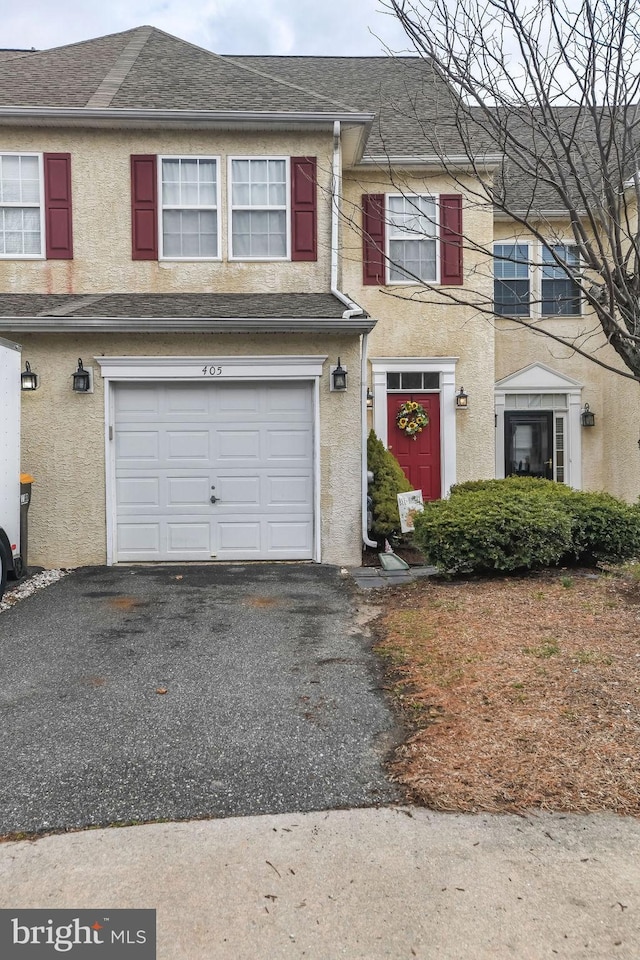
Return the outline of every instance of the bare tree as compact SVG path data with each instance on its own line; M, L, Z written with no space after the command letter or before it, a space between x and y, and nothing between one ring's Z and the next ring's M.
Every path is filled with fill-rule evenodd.
M443 147L454 130L467 166L476 176L464 180L468 202L493 206L494 215L513 224L515 240L498 248L496 289L499 301L445 288L438 295L473 306L489 316L501 315L552 338L616 373L640 381L640 238L638 220L640 193L640 108L640 5L634 0L387 0L382 5L400 21L415 51L425 60L437 81L451 91L449 102L435 117L423 116L416 107L414 120L422 124L426 151L437 155L450 176L462 180L460 160ZM595 322L591 329L583 328L576 337L561 336L542 320L543 315L573 314L576 297L587 307L583 315ZM532 290L518 294L517 274L524 264L549 280L535 304ZM595 332L601 332L624 363L622 370L590 345ZM487 176L486 154L502 155L494 177ZM478 243L465 233L462 242L478 250ZM517 242L517 236L533 238L529 247ZM485 248L487 265L492 262L493 250ZM427 286L420 287L431 296L438 294Z

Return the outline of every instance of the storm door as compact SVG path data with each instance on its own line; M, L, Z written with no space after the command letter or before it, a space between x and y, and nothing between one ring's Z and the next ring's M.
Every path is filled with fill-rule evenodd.
M534 413L516 412L504 412L505 434L505 476L513 475L539 477L553 480L554 474L553 451L554 447L553 426L553 411L541 412Z

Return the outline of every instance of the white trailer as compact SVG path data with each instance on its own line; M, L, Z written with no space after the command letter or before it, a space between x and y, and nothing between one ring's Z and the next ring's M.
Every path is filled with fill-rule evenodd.
M20 540L20 412L21 390L21 346L0 338L0 599L3 593L8 575L20 576L22 571Z

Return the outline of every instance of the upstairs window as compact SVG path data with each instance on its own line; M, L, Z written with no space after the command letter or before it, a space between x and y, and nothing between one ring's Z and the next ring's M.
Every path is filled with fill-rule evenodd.
M231 200L231 259L288 259L287 201L289 196L288 179L288 161L284 158L239 158L230 160Z
M569 315L573 316L581 314L581 304L580 289L578 283L568 275L562 266L557 263L558 259L567 266L571 272L578 272L580 264L580 260L577 247L564 244L550 247L544 245L542 252L541 307L541 315Z
M495 244L494 249L494 310L496 314L504 316L530 316L531 290L529 267L529 249L528 244L512 244Z
M388 203L387 220L388 254L387 283L431 282L438 280L437 247L438 226L437 219L437 201L433 197L421 195L408 196L404 195L391 195L386 198Z
M218 221L218 192L217 159L209 157L198 158L190 157L162 157L161 165L161 257L168 259L183 259L194 260L219 258Z
M43 256L43 240L42 165L41 156L36 154L0 154L0 257L9 258L39 258Z

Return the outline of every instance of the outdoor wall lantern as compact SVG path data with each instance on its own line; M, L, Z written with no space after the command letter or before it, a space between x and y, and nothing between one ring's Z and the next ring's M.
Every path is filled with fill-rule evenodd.
M90 372L84 369L82 359L78 358L78 368L73 374L73 392L85 393L90 391L91 383L91 379Z
M374 398L371 389L367 386L366 399L366 405L367 409L373 409L373 404Z
M595 423L595 414L591 411L588 403L585 403L583 410L581 414L581 422L583 427L593 427Z
M462 386L456 395L455 394L456 406L457 409L467 409L468 405L469 397Z
M37 389L38 385L38 375L34 372L31 371L30 363L27 361L25 364L25 369L21 374L21 391L33 391Z
M331 368L331 390L336 391L346 391L347 387L347 369L342 367L340 357L338 357L337 365Z

